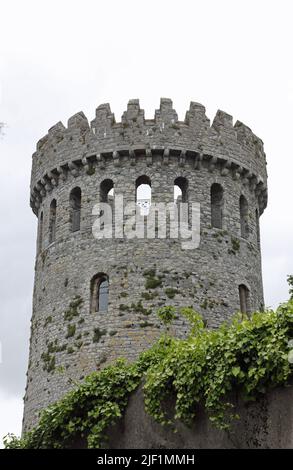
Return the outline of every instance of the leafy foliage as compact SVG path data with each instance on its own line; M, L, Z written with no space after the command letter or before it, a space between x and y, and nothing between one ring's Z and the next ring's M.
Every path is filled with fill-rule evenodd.
M150 349L140 355L135 363L129 364L120 359L116 363L88 376L82 384L42 412L38 425L21 439L9 434L4 441L7 448L64 448L71 447L80 439L86 439L89 448L103 447L108 427L121 417L127 405L129 396L143 382L146 411L162 424L170 423L177 419L189 425L196 416L198 403L203 404L213 423L221 429L226 429L234 417L232 406L229 402L229 393L234 389L238 389L246 399L255 399L260 394L264 393L271 387L284 384L292 373L292 365L288 360L289 342L293 337L293 300L291 299L275 311L257 312L250 317L244 318L240 315L236 315L230 324L224 324L217 330L207 330L200 316L189 307L180 311L191 323L191 333L187 339L180 340L164 334ZM175 318L174 307L165 307L157 312L166 327ZM170 396L175 401L173 417L166 413L166 401Z
M6 448L64 448L69 447L73 440L86 435L89 448L99 447L103 440L104 429L108 427L115 419L119 418L127 403L128 396L137 386L141 378L134 365L127 365L125 361L120 360L115 364L99 372L89 375L79 387L65 395L63 399L50 406L42 413L38 426L25 435L23 439L18 440L13 436L8 436L5 441Z
M176 317L176 311L175 307L169 306L158 308L157 315L164 325L167 326L171 324L172 322Z
M259 393L265 393L268 388L285 383L292 372L292 367L288 360L288 342L293 336L293 301L283 305L275 312L271 311L254 313L251 317L240 321L240 316L236 316L230 325L224 324L217 330L209 331L200 324L196 336L190 336L186 341L171 339L165 355L157 365L150 368L146 374L145 393L145 403L147 412L163 424L169 422L164 411L163 404L168 397L176 396L175 417L189 425L196 415L196 407L197 403L203 403L211 419L219 428L226 429L234 416L231 412L232 405L224 401L231 391L236 388L242 391L245 399L254 399Z

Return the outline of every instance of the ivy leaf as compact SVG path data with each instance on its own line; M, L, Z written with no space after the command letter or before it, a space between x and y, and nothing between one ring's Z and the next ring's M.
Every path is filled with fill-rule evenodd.
M237 367L233 367L232 370L232 374L235 378L236 377L240 374L241 370L239 366L235 366Z

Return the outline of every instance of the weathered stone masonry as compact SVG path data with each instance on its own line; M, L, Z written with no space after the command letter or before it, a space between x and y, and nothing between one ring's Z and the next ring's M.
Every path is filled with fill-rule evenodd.
M239 286L243 286L242 302L247 301L247 309L256 310L263 307L263 298L258 219L267 205L267 183L266 164L262 141L238 120L233 127L232 117L219 110L211 126L202 105L192 102L184 122L180 122L170 100L163 98L153 120L146 120L137 100L130 100L121 122L117 124L108 104L98 106L95 118L90 125L82 112L69 119L67 129L59 122L38 143L33 158L31 186L31 206L39 221L30 351L24 414L24 431L36 423L39 410L60 397L87 374L118 356L134 359L140 351L148 347L161 332L155 313L159 305L192 306L202 314L210 327L215 327L240 309ZM113 180L115 195L123 194L125 202L135 201L136 181L141 176L147 176L151 182L152 202L173 202L174 181L179 177L186 178L188 203L199 202L201 209L201 244L196 250L183 250L179 239L121 239L95 240L92 234L93 215L92 208L100 199L100 184L107 179ZM93 312L91 306L91 280L99 273L105 274L109 281L108 310ZM211 212L211 186L216 183L222 192L220 229L212 225ZM80 228L72 232L72 204L69 197L74 188L81 189ZM174 325L174 332L183 337L187 330L184 319L179 316ZM240 212L241 195L245 203Z

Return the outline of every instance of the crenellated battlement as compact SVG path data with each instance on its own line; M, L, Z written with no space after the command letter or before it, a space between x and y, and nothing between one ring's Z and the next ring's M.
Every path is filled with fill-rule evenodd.
M166 154L176 157L180 166L188 159L193 169L199 169L204 161L212 172L219 165L222 175L231 172L234 178L243 177L252 187L257 187L262 196L262 211L266 204L266 161L262 141L245 125L238 121L233 125L233 117L223 111L218 110L212 124L206 115L205 106L192 101L183 121L179 121L171 100L166 98L160 98L160 108L156 110L154 119L145 119L145 114L137 99L130 100L120 122L116 121L109 104L101 104L96 110L96 117L89 123L83 112L77 113L68 119L67 128L60 122L49 129L48 134L38 141L36 151L33 156L33 164L31 186L31 205L36 213L44 193L48 191L70 172L76 174L83 170L88 171L90 166L102 166L105 155L113 159L113 165L121 164L121 156L128 156L134 165L139 154L148 156L148 164L152 164L152 153L161 151L165 164L169 161Z

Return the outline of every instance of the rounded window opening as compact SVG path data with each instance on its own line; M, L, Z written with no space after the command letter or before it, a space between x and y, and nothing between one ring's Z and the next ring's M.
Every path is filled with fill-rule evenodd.
M71 191L70 196L70 216L71 232L75 232L80 230L81 212L81 190L78 186Z
M184 202L182 203L188 202L188 182L186 178L182 177L177 177L174 181L174 203L178 204L179 203Z
M108 309L109 285L109 279L107 275L103 273L100 273L93 277L91 284L91 312L93 313L107 311Z
M107 180L102 181L100 185L100 202L106 203L110 203L112 204L114 200L114 185L113 180L109 179L105 179Z
M211 187L211 223L212 227L222 229L223 221L223 189L221 185L217 183L214 183Z
M145 175L139 177L136 181L136 204L140 207L140 211L141 215L148 215L150 209L151 203L151 181L149 177Z

